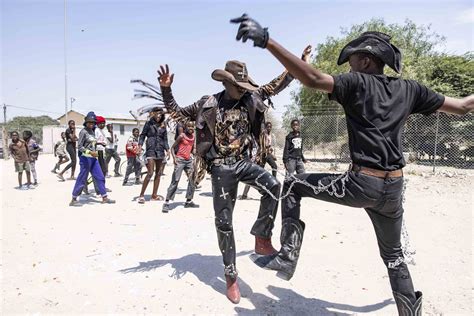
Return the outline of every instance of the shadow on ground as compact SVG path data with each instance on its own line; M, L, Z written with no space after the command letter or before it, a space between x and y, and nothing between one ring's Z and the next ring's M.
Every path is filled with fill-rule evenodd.
M248 299L254 307L254 309L248 309L235 306L236 313L240 315L350 315L356 313L368 313L377 311L394 302L391 298L375 304L363 306L355 306L346 304L331 302L315 298L307 298L289 289L272 286L268 287L269 292L277 298L270 297L260 293L254 293L249 285L239 276L239 284L242 297ZM174 270L170 277L177 279L181 278L187 273L192 273L202 282L211 287L216 291L223 294L223 299L227 299L224 296L226 287L223 275L223 266L221 256L213 256L203 255L195 253L176 259L160 259L144 262L140 262L138 266L119 270L122 273L129 273L148 272L170 264ZM237 253L237 256L245 256L253 252L251 250Z

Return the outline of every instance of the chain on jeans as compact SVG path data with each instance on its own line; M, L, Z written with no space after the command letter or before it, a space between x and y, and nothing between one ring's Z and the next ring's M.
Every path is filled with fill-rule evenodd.
M316 195L322 192L327 192L329 195L341 198L345 196L345 186L349 176L349 170L337 177L328 184L324 186L319 179L317 187L304 180L297 178L293 175L287 175L280 172L278 170L272 169L281 175L285 175L285 183L290 179L291 183L286 191L281 194L280 198L277 198L271 191L267 189L265 185L258 182L258 181L265 173L260 174L255 180L256 185L264 190L269 196L275 200L284 199L289 195L295 183L300 183L312 189ZM388 264L389 268L394 268L403 263L415 265L414 255L416 254L416 250L411 245L407 229L403 218L402 222L401 233L401 240L403 256L398 258L395 261ZM408 180L404 178L404 183L401 196L402 196L402 205L405 201L405 193ZM338 181L341 181L342 186L340 194L337 191L335 185Z

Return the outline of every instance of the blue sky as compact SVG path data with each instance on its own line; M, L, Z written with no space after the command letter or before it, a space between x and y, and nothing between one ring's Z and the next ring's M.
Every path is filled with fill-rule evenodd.
M408 18L418 24L431 25L434 31L447 37L446 45L439 50L459 54L473 50L474 7L471 1L255 1L109 1L67 0L67 13L68 96L75 98L74 108L86 111L94 110L98 113L125 113L147 103L131 100L133 87L129 82L134 77L156 83L156 69L160 64L168 63L175 74L174 92L179 105L189 105L203 95L221 91L221 83L211 80L210 73L217 68L223 68L226 60L237 59L246 62L251 76L259 84L266 83L283 70L282 66L266 51L235 41L236 26L229 23L229 19L247 13L269 28L272 37L298 55L307 44L315 46L330 36L339 36L340 28L363 22L375 17L384 18L388 23L401 22ZM16 0L2 0L1 15L1 103L60 113L64 113L64 35L63 31L64 13L63 0L38 1ZM284 110L284 105L291 102L290 92L299 86L295 81L289 88L273 99L278 117ZM8 116L42 114L37 112L8 108Z

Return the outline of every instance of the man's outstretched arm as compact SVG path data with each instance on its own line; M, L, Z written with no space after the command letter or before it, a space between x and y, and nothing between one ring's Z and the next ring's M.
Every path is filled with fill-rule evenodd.
M255 46L268 49L282 64L289 72L294 77L300 81L304 85L311 88L330 93L333 91L334 83L333 77L324 73L308 64L303 61L272 39L269 36L267 29L262 28L259 23L244 14L241 17L231 20L231 23L240 23L240 24L237 36L237 40L242 39L243 43L249 39L253 40Z
M304 85L321 91L330 93L333 91L334 81L332 76L324 73L305 62L287 50L270 37L269 39L266 48L276 57L289 72L294 77L300 81Z
M474 95L470 95L461 99L454 98L446 96L443 104L438 110L438 111L447 113L463 115L469 113L474 112Z

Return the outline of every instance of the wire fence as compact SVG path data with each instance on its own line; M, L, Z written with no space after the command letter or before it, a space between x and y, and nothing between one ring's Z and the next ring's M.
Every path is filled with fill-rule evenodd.
M434 172L436 167L444 166L465 169L474 169L474 113L463 116L457 116L440 113L428 116L418 115L410 116L405 126L403 137L403 149L405 161L408 163L426 166L432 166ZM320 115L301 118L301 131L303 142L305 158L318 162L343 163L350 162L350 156L345 115ZM281 129L274 130L276 142L277 152L282 153L285 139L288 129Z

